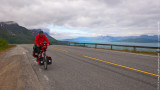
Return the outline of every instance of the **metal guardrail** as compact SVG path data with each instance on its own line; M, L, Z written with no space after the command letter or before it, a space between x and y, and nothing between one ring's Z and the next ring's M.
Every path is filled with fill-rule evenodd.
M136 52L136 48L140 48L153 49L160 49L160 47L154 47L144 46L140 46L126 45L120 45L110 44L106 44L92 43L79 43L69 42L68 45L74 44L74 46L78 46L76 45L81 44L81 46L86 47L86 45L94 45L94 48L97 48L97 45L103 45L110 46L110 49L113 50L113 46L127 47L132 47L134 52Z

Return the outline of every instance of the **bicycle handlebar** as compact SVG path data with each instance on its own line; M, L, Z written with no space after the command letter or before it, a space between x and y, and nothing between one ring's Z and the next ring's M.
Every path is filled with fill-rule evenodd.
M46 45L47 45L47 43L41 43L39 44Z

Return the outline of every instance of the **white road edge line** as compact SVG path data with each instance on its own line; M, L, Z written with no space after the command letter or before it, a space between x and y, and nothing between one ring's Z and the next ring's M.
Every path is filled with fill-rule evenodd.
M49 81L48 77L45 75L44 74L44 78L48 81Z
M37 63L35 60L34 63Z
M26 54L24 51L23 54Z
M39 71L42 72L42 69L39 68Z

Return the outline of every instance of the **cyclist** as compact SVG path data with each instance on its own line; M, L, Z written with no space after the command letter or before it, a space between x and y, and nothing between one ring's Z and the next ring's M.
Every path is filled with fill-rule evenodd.
M38 57L38 55L40 51L41 48L40 43L43 43L45 40L48 46L49 44L49 42L46 36L43 31L39 31L39 34L36 35L35 42L33 49L33 55L34 57Z

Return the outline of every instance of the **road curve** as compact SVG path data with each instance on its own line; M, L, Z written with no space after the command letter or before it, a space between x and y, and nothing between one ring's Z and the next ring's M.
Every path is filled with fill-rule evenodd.
M26 44L22 45L18 45L28 51L27 53L26 53L29 60L41 84L45 89L46 90L157 90L158 84L157 86L159 74L158 76L157 73L157 61L158 57L150 55L134 54L123 52L107 50L90 48L86 48L80 47L70 46L52 45L48 47L47 51L47 55L51 56L53 58L53 62L54 62L52 65L48 66L48 70L45 70L35 62L35 60L32 56L32 49L33 45Z

